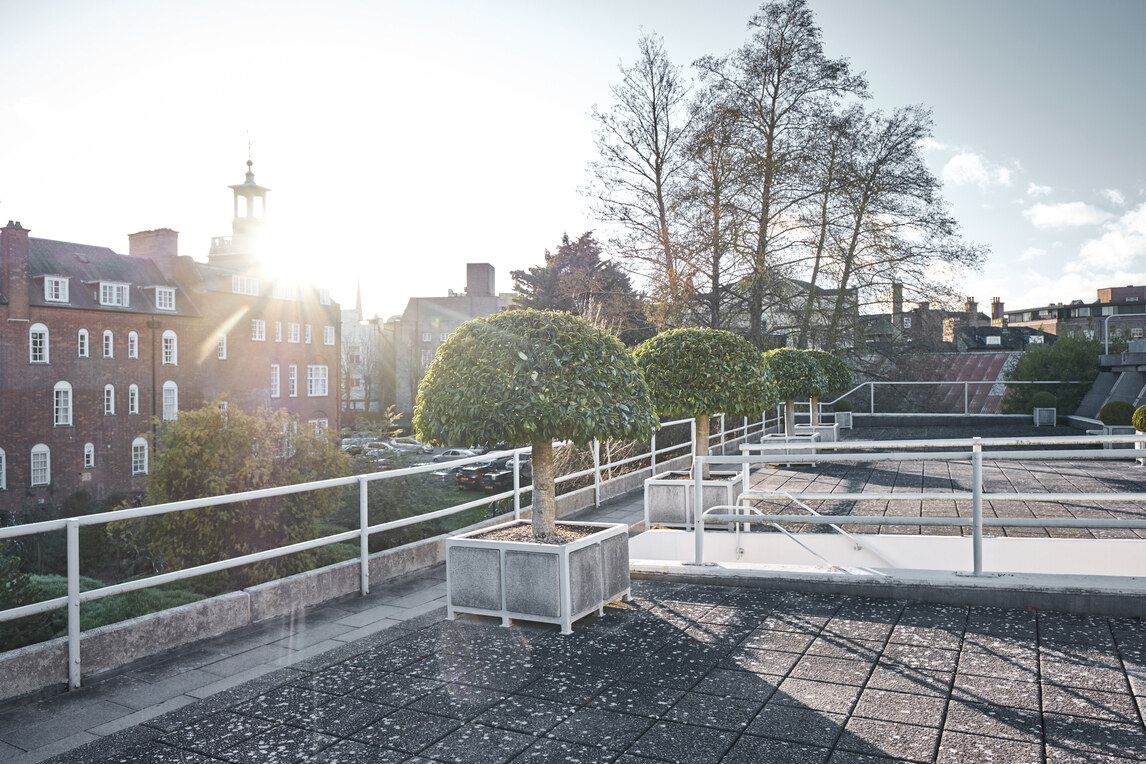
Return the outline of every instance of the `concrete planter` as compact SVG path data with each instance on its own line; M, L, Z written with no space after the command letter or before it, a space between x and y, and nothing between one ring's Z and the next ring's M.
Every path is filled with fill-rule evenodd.
M630 599L628 528L627 524L577 523L557 523L561 525L592 526L601 530L577 541L562 545L492 540L474 537L495 529L513 526L512 522L448 538L445 543L448 617L452 620L457 612L500 617L506 627L512 619L559 624L562 634L571 634L574 621L592 612L603 614L604 605L618 598Z
M853 425L853 421L852 416L853 412L849 411L838 411L834 413L834 420L840 429L852 429Z
M761 437L761 444L771 444L775 443L794 444L792 448L772 450L764 452L770 464L809 464L813 466L816 464L812 458L816 452L814 444L820 442L820 434L815 432L790 435L780 433L767 434ZM803 457L795 459L788 460L783 457Z
M802 425L796 425L795 432L797 436L809 436L819 433L819 442L838 442L840 426L837 422L832 424Z
M695 483L688 471L674 471L661 474L645 480L644 491L645 529L655 526L670 527L692 527L695 517L693 506ZM740 473L727 471L711 471L709 478L703 481L703 511L717 505L734 505L743 489Z
M1035 407L1033 410L1033 422L1034 426L1057 426L1057 409L1053 407Z
M1087 430L1087 435L1131 435L1137 432L1133 426L1105 425L1100 429ZM1129 443L1104 443L1103 448L1108 450L1113 449L1121 450L1126 449L1134 449L1137 444Z

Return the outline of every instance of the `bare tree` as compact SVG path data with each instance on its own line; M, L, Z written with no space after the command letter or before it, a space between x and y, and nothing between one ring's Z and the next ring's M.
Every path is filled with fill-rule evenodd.
M611 86L614 102L607 111L593 110L592 115L597 122L596 143L598 158L589 165L594 179L586 193L595 200L594 210L600 220L614 226L616 231L609 244L630 270L647 278L654 305L660 306L653 318L661 326L679 326L692 295L693 273L686 252L682 250L678 208L686 161L685 143L689 134L688 89L678 67L669 60L659 36L647 35L638 40L639 60L630 67L621 67L622 80Z

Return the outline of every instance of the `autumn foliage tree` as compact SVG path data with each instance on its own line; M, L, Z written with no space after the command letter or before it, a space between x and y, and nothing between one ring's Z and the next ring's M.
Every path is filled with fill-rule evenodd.
M556 506L552 443L556 440L568 440L580 445L604 438L647 439L658 425L646 384L630 354L617 338L568 313L531 310L514 310L466 322L440 347L419 388L413 422L418 437L423 441L436 440L454 443L492 443L501 441L532 444L533 485L533 536L546 539L555 533Z
M224 409L218 401L196 410L181 411L177 420L165 422L159 432L147 484L146 503L158 504L307 482L350 474L349 462L330 433L302 423L283 410L246 413L231 405ZM164 570L180 569L317 538L321 520L337 509L342 489L336 488L168 513L129 522L135 546ZM303 552L249 566L244 572L232 574L232 584L240 585L307 570L315 564L317 553Z

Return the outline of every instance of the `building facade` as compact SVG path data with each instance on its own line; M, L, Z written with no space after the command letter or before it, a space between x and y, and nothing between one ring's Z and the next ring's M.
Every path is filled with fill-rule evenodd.
M96 500L143 491L154 452L155 433L163 421L175 419L180 411L226 396L229 404L252 412L260 407L285 408L301 420L339 427L339 309L321 289L279 282L263 268L253 244L261 227L263 206L236 203L235 237L217 237L208 263L177 255L177 232L165 228L130 235L127 256L104 247L34 238L18 221L0 230L0 512L17 512L33 504L57 504L81 490ZM234 187L236 198L258 192L264 202L266 189L256 186L249 166L246 183Z
M1058 335L1067 332L1078 332L1089 338L1103 341L1118 336L1133 340L1142 339L1146 331L1146 286L1131 286L1098 288L1095 302L1075 300L1068 304L1060 303L1019 310L1004 311L1001 302L999 306L1000 321L1007 326L1022 326L1040 330L1050 334Z

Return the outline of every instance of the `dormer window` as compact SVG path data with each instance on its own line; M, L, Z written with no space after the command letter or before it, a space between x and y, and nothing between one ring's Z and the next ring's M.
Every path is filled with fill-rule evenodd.
M232 290L234 294L241 294L245 295L258 296L259 292L259 286L258 281L255 277L250 277L234 275L232 278Z
M124 283L106 282L100 282L100 304L106 306L129 307L129 285Z
M156 309L162 310L175 311L175 289L167 287L157 287L155 294Z
M44 282L44 298L46 302L61 302L65 303L69 301L69 282L67 277L46 276Z

